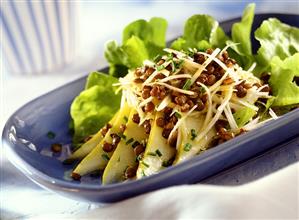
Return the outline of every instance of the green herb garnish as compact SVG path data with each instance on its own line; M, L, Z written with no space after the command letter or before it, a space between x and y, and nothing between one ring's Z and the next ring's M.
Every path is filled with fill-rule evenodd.
M123 118L125 122L128 122L128 118L129 117L125 116Z
M189 152L187 151L191 151L189 150L193 147L192 146L190 143L186 143L184 147L184 151Z
M162 155L162 154L159 150L158 148L156 151L155 151L158 156L161 157Z
M101 155L104 160L109 161L110 159L108 155L107 154L103 154Z
M177 118L180 119L182 117L180 113L176 112L174 113Z
M141 172L143 177L146 177L146 175L143 169L142 172Z
M126 145L127 145L133 142L134 140L134 138L130 138L130 139L126 141Z
M195 129L191 129L191 140L194 140L197 136Z
M123 139L126 140L126 136L122 133L118 133L117 135Z
M138 155L136 158L136 162L143 160L142 159L142 154Z
M159 71L165 69L165 66L163 65L158 66L156 67L157 71Z
M142 164L148 168L150 166L148 164L143 161L141 161L141 165Z
M189 78L185 83L182 89L185 90L189 90L191 86L191 81Z
M156 156L156 153L152 152L148 152L147 155L154 156Z
M159 53L157 56L155 56L153 60L155 63L159 61L159 59L160 61L162 57Z
M47 133L47 137L50 139L54 139L56 135L54 132L50 131Z

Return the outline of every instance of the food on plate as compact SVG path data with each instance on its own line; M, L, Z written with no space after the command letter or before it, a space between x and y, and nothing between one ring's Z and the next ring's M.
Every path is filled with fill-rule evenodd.
M241 21L232 25L231 36L227 36L215 20L207 15L194 15L186 21L183 35L172 42L170 48L166 47L165 38L167 23L163 18L153 18L148 22L144 20L138 20L128 25L123 31L123 41L120 46L114 41L108 43L105 54L110 66L109 75L93 72L88 78L86 88L74 101L71 107L72 125L74 132L74 143L79 146L66 161L80 160L71 174L77 181L82 176L97 170L103 170L102 184L109 184L134 179L138 179L155 174L169 166L176 165L204 152L209 149L260 126L297 107L299 103L299 29L285 24L274 18L264 21L255 32L255 38L261 43L256 55L252 50L250 35L254 16L254 4L249 4L245 10Z

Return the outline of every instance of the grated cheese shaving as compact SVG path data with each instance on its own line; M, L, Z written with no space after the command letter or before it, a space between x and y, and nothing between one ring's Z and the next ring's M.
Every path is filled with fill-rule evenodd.
M179 119L178 120L176 124L169 135L168 140L169 142L170 140L174 134L174 133L185 119L197 108L197 105L196 105L191 109Z
M159 105L160 106L156 107L156 111L161 111L166 107L167 107L170 102L171 102L171 98L169 94L168 96L165 97Z
M150 84L147 85L162 85L168 88L169 89L174 90L172 91L177 91L177 92L189 95L194 95L194 92L189 90L184 90L170 85L166 83L160 82L154 82Z
M216 113L214 117L209 123L206 127L204 127L196 138L196 141L200 141L200 139L204 137L215 124L218 120L222 113L225 107L229 101L232 96L233 91L232 86L231 88L227 93L222 103L218 108Z
M270 108L269 107L269 112L270 116L275 120L279 118L278 117L274 111Z
M209 54L207 61L206 59L205 62L201 65L202 67L198 69L198 70L193 76L191 80L191 85L195 82L205 68L207 65L208 67L208 63L209 65L211 61L212 62L220 51L219 47L218 49L217 47L210 56ZM205 52L204 54L206 54Z
M187 74L182 74L178 75L172 75L158 81L162 82L166 82L174 79L187 78L191 78L191 75Z

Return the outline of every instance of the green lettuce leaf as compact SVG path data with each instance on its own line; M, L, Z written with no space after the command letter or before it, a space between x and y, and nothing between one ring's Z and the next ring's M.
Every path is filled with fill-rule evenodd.
M244 126L246 124L254 117L256 113L253 109L246 107L243 108L238 110L233 114L233 116L239 128Z
M166 38L167 21L162 18L154 17L147 22L146 20L137 20L127 25L123 31L123 39L122 45L118 45L116 41L111 41L106 44L105 56L110 65L109 74L110 74L116 77L121 77L127 74L128 69L133 69L137 67L142 65L143 61L147 59L152 59L158 54L163 53L163 49L166 45L165 37Z
M86 85L85 90L80 93L74 100L71 107L70 111L73 122L74 134L73 138L73 142L76 143L80 141L87 136L96 133L105 123L109 121L119 108L121 96L120 94L116 95L115 92L115 87L112 86L112 84L118 82L116 78L103 73L93 72L88 77Z
M219 47L221 48L225 46L225 43L228 39L223 30L219 25L219 23L212 17L208 15L194 15L187 20L184 27L184 33L182 37L177 39L172 43L171 47L177 50L188 50L188 48L196 48L200 50L204 50L208 47Z
M281 22L275 18L270 18L262 23L260 27L255 31L255 38L260 42L261 46L258 51L257 57L256 58L259 66L260 72L264 71L269 69L271 60L274 56L278 56L282 60L286 58L291 56L299 51L299 28L293 27L288 25Z
M294 77L299 77L299 53L297 53L292 56L282 60L277 56L272 59L271 64L271 75L269 81L274 96L276 96L274 101L273 106L283 106L295 104L299 103L299 86L294 81Z
M227 41L226 44L231 46L230 47L234 52L232 53L230 52L231 57L235 59L238 63L238 64L244 68L249 68L252 64L254 60L254 58L252 54L251 37L250 38L251 34L252 25L254 17L255 4L252 3L247 6L244 11L243 14L241 22L240 22L233 24L231 33L232 35L232 40Z
M166 44L166 36L167 22L164 18L153 17L147 22L148 21L142 19L134 21L124 28L123 33L123 44L124 44L133 36L135 36L139 38L146 43L150 43L159 47L164 48Z

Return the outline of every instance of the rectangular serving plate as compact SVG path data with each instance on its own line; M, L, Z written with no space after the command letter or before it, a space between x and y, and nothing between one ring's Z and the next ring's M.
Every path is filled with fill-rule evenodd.
M61 161L70 153L68 145L71 141L68 125L70 120L69 109L73 99L83 90L86 80L85 76L45 94L23 106L10 117L5 126L2 137L3 144L6 148L9 160L28 177L36 183L47 189L75 199L91 202L109 203L118 201L155 190L175 185L196 183L223 170L255 156L272 148L276 145L299 135L299 109L294 110L277 119L266 123L261 127L233 139L203 153L190 160L166 169L155 175L144 178L140 180L101 186L100 177L88 176L82 178L81 182L73 181L69 176L73 166L63 165ZM275 17L290 25L299 26L299 15L269 14L255 15L254 28L258 27L263 20L271 17ZM61 155L54 155L49 148L52 143L63 143L64 147ZM220 23L228 34L232 24L241 19L237 18ZM56 135L54 139L47 138L48 131L53 131ZM253 41L253 48L257 48L257 42ZM106 68L101 72L108 72Z

